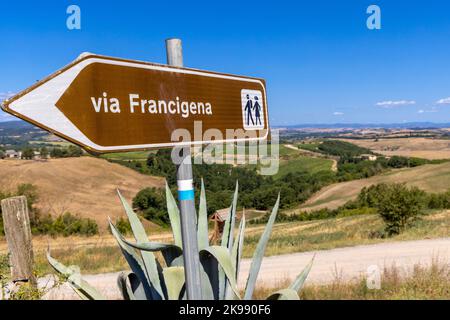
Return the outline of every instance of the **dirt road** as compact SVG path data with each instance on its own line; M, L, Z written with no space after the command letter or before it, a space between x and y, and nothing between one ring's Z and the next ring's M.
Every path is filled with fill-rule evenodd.
M386 243L317 251L315 261L307 282L311 284L325 284L333 282L337 277L345 281L357 280L361 275L365 275L369 266L377 266L381 271L385 267L396 266L406 274L417 264L425 266L430 265L434 258L441 263L450 264L450 238L437 239ZM300 272L313 256L315 252L305 252L264 258L259 276L259 285L275 286L277 282L292 279ZM86 280L101 291L108 299L116 299L120 297L116 284L117 272L108 274L92 275L83 276ZM75 295L67 286L62 286L58 290L54 290L46 296L50 299L76 299ZM251 261L247 259L242 262L239 281L239 287L244 287ZM40 279L41 286L47 283L49 279Z

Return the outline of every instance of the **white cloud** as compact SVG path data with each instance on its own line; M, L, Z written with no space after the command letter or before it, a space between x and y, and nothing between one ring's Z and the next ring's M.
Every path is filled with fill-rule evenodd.
M445 103L445 105L450 104L450 97L446 97L448 98L444 98L437 101L436 104L444 105Z
M427 113L434 113L438 112L438 109L436 107L432 107L429 109L422 109L418 110L419 115L420 114Z
M401 100L395 101L389 100L387 101L383 101L376 103L376 107L377 106L384 108L392 108L400 106L411 105L417 104L416 103L416 101L410 100Z
M0 102L4 101L5 100L10 98L16 94L10 91L7 92L0 92Z
M336 116L341 116L345 114L342 112L334 112L333 115Z

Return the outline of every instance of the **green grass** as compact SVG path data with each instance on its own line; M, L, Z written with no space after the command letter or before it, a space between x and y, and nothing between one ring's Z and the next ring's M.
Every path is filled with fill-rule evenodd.
M319 143L309 143L311 144L306 143L302 143L297 145L299 149L303 149L309 151L316 152L320 152L320 149L319 151L318 146L321 144Z
M300 156L287 160L282 160L280 163L279 171L273 178L278 179L291 172L306 171L310 173L316 173L320 171L324 171L331 170L332 164L332 160L327 159L307 157Z
M299 152L293 149L287 147L283 145L279 145L279 155L280 157L291 156L297 155Z
M102 155L100 156L105 159L116 160L147 160L148 156L151 151L136 151L134 152L126 152L110 153Z
M39 141L29 141L29 144L49 145L54 146L65 147L69 147L67 146L73 145L69 142L61 141L50 141L43 140Z

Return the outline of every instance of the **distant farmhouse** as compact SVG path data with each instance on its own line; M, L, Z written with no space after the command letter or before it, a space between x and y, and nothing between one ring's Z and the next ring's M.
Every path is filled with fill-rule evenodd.
M358 157L361 158L363 160L375 161L377 160L377 156L372 154L363 154Z
M23 156L22 151L18 151L11 149L9 150L7 150L2 153L1 154L1 158L4 159L23 159L22 154ZM40 152L38 151L33 151L34 154L33 159L39 159L48 158L48 156L44 157L42 157Z
M20 159L22 155L22 153L21 151L11 150L6 150L4 153L4 158L11 159Z

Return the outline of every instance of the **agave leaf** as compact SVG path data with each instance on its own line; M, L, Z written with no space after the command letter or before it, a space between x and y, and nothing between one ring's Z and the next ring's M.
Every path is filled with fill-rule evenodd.
M141 252L142 258L145 268L146 275L148 280L163 299L163 291L160 284L160 278L159 278L157 262L155 256L150 252ZM144 228L139 218L129 205L125 198L121 194L119 190L117 190L118 195L127 215L135 238L137 242L144 242L148 241L148 238Z
M295 291L295 292L299 292L303 287L307 277L312 267L314 259L315 259L315 254L308 264L303 270L297 277L294 281L290 286L289 289L291 289Z
M170 300L179 300L182 295L182 291L185 285L184 267L169 267L163 269L163 274L165 283L167 288L168 298Z
M205 259L204 254L212 256L216 260L223 271L225 273L226 279L229 283L236 297L236 298L240 299L239 291L237 290L237 286L236 282L235 273L229 252L227 248L220 246L211 246L200 251L200 255Z
M208 252L204 251L200 251L199 258L200 258L200 262L207 277L207 281L206 282L210 285L213 298L213 300L219 300L219 271L220 267L218 261ZM202 284L203 286L205 281L202 278ZM202 291L202 294L206 292L207 291Z
M121 272L118 277L117 282L120 289L122 293L124 300L146 300L146 296L143 284L135 274L131 272Z
M202 293L202 300L214 300L214 295L212 285L210 282L209 277L203 266L202 265L200 272L201 279Z
M139 253L132 247L123 241L123 237L116 228L109 218L109 223L112 233L119 245L124 256L133 272L139 279L143 283L144 290L148 300L159 300L163 298L159 292L155 289L153 283L149 281L145 272L145 266L141 254ZM159 287L161 285L158 283Z
M173 234L175 244L179 247L182 247L181 229L180 220L180 215L179 210L177 204L169 187L166 180L166 200L168 213Z
M280 195L278 195L278 198L270 216L265 229L257 245L252 261L247 280L244 297L245 300L249 300L252 298L260 268L264 255L265 250L275 221L279 206L280 199Z
M225 223L222 236L221 245L223 247L229 248L230 253L233 245L233 234L235 223L236 214L236 210L238 194L238 180L236 183L235 191L233 197L233 201L231 206L229 210L229 214L225 222Z
M242 255L242 252L244 240L244 235L246 222L245 215L243 214L239 227L239 232L234 243L231 255L234 269L236 270L236 279L238 278L240 263Z
M47 252L47 259L51 266L66 279L75 292L79 295L81 299L86 300L106 300L106 298L87 282L81 278L81 275L72 268L67 267L55 259L50 255L50 249Z
M282 289L284 290L280 290L274 293L267 298L267 300L300 300L297 291L296 291L292 289Z
M180 256L174 259L173 260L171 264L170 265L171 267L176 266L184 266L184 260L182 255L180 255Z
M236 181L236 185L232 203L229 210L229 214L225 222L221 242L221 246L227 248L231 254L233 244L233 240L236 214L236 210L238 194L238 181ZM218 274L219 272L219 299L221 300L225 299L227 288L227 283L225 275L223 270L219 267Z
M163 251L172 248L179 250L181 254L182 249L177 246L173 244L162 243L156 242L151 242L151 241L140 243L134 243L125 239L126 238L122 238L123 241L132 247L133 247L140 250L148 252L152 252Z
M245 214L243 214L242 217L239 227L239 232L234 243L232 251L231 256L232 261L235 272L236 282L238 278L240 263L242 255L242 251L244 239L245 224L246 222L245 218ZM232 291L227 286L226 295L227 299L232 299Z
M132 247L139 250L147 252L152 252L161 251L162 254L166 262L167 266L171 266L173 260L177 258L182 255L182 249L177 246L173 244L168 244L155 242L135 243L130 242L123 238L122 240L127 244Z
M207 207L205 189L203 179L201 179L201 191L199 208L198 223L198 232L197 230L198 244L199 250L200 250L209 246L208 232L208 228Z
M121 293L124 300L135 300L132 290L128 282L127 276L128 278L128 273L124 272L120 272L117 279L117 284L119 288Z

